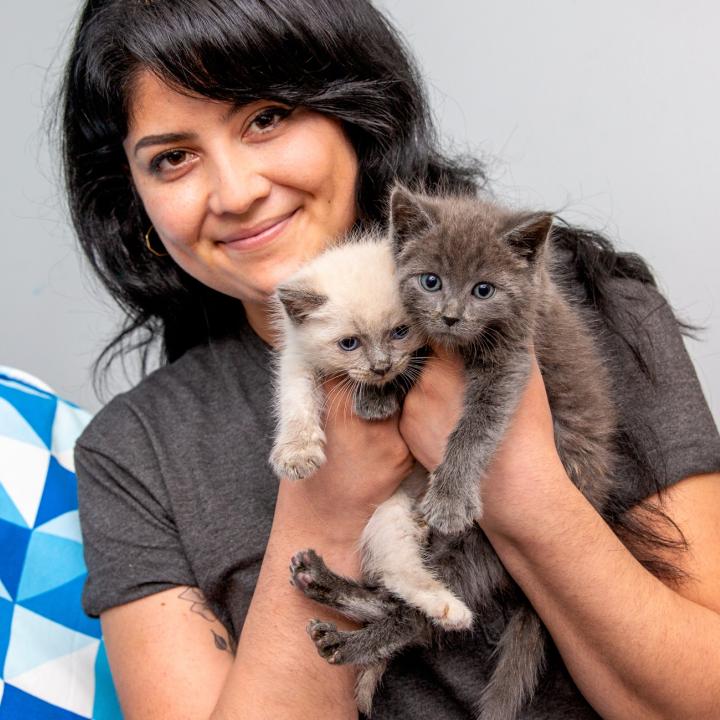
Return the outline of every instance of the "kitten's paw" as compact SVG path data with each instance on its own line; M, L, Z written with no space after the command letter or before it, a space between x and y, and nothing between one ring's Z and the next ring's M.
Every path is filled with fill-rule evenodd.
M310 621L306 629L314 643L319 654L331 664L343 664L348 661L344 657L342 652L346 642L345 635L342 631L338 631L335 624L314 619Z
M463 602L453 596L448 601L445 606L443 613L440 617L435 617L434 621L444 629L450 631L455 631L468 630L472 627L474 619L472 611Z
M374 388L368 387L359 392L354 401L354 413L365 420L382 420L388 418L400 410L400 402L395 392L389 392L383 393Z
M426 598L417 598L418 602L413 603L437 625L448 631L469 630L473 624L473 613L463 602L448 591L437 593L432 593Z
M332 575L321 557L312 549L297 552L292 558L290 565L290 582L308 597L318 602L327 604L333 595L333 589L330 582Z
M482 505L477 491L458 495L451 495L443 486L436 482L435 475L430 474L430 486L421 503L421 510L425 520L430 527L444 534L459 534L469 529L482 514Z
M316 437L310 440L305 440L301 437L297 439L276 443L270 456L270 463L277 476L281 478L285 477L291 480L300 480L313 474L325 461L325 455L323 447L323 439Z

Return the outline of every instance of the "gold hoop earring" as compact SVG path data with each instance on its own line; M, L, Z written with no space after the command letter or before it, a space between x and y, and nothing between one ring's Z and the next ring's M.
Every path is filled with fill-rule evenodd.
M166 252L159 252L152 247L150 239L151 232L152 232L154 228L151 224L144 237L145 239L145 244L148 250L154 255L158 257L164 257L169 254Z

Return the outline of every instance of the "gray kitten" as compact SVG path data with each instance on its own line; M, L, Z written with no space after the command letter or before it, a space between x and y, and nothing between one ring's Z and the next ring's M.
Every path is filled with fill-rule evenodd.
M537 615L513 583L475 519L482 517L482 477L528 382L532 345L541 368L551 408L558 451L568 475L598 511L602 510L612 489L613 440L616 424L608 374L596 350L589 323L581 308L562 292L553 279L552 214L514 212L489 201L466 197L437 198L415 194L398 186L391 195L391 230L403 301L417 329L431 340L456 349L464 359L467 381L463 415L449 437L443 460L433 474L421 507L431 532L425 554L427 565L481 620L504 590L510 618L495 650L496 665L486 686L478 691L477 709L480 720L512 720L533 694L544 662L545 631ZM352 663L361 666L356 692L359 709L369 714L373 693L390 657L408 645L428 645L442 633L427 617L381 587L373 587L333 574L316 554L309 550L291 569L293 578L303 573L302 592L366 624L358 631L340 631L331 623L312 620L307 629L320 654L334 664Z

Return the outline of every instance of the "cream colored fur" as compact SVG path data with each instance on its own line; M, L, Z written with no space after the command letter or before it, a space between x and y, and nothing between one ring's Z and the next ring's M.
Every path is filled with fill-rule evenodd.
M279 288L276 300L276 325L281 347L276 375L276 400L277 434L270 461L278 476L297 481L313 473L325 460L322 421L324 404L334 401L325 397L321 387L322 380L331 377L341 378L337 393L372 384L386 383L407 369L422 340L412 328L403 340L388 339L394 328L409 324L399 293L392 251L389 242L383 236L365 235L331 248L304 266ZM421 550L428 530L418 521L417 502L426 487L426 472L418 466L391 498L376 509L361 538L364 572L447 629L467 629L472 623L471 611L428 571L423 562ZM309 297L307 311L295 318L280 299L284 290ZM348 352L338 348L338 340L356 336L362 344L358 350ZM372 367L389 366L388 372L380 380Z

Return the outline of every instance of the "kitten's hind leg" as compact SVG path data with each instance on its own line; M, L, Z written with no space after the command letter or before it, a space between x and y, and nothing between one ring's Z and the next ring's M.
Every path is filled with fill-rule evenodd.
M316 646L319 654L332 664L350 664L364 666L369 666L388 660L396 653L410 644L425 645L431 640L430 623L422 614L405 606L394 613L354 631L346 631L338 630L336 624L315 619L308 624L307 631Z
M388 418L400 409L399 391L392 382L381 386L367 384L359 385L354 394L354 410L356 415L367 420L380 420Z
M426 486L426 471L419 465L388 500L378 506L363 531L361 542L363 553L363 570L367 576L377 578L388 590L425 614L437 624L447 630L463 630L472 627L473 617L470 608L434 575L424 562L423 549L428 531L426 526L419 517L416 508L416 499Z
M539 618L530 605L520 607L512 616L499 641L494 653L497 658L497 663L488 683L483 690L479 706L478 720L514 720L522 707L534 695L540 673L544 665L545 655L545 633Z
M346 617L363 623L377 620L386 616L394 610L398 604L384 589L362 584L339 575L330 570L319 555L313 549L298 552L292 559L290 567L291 583L311 599L336 610Z

